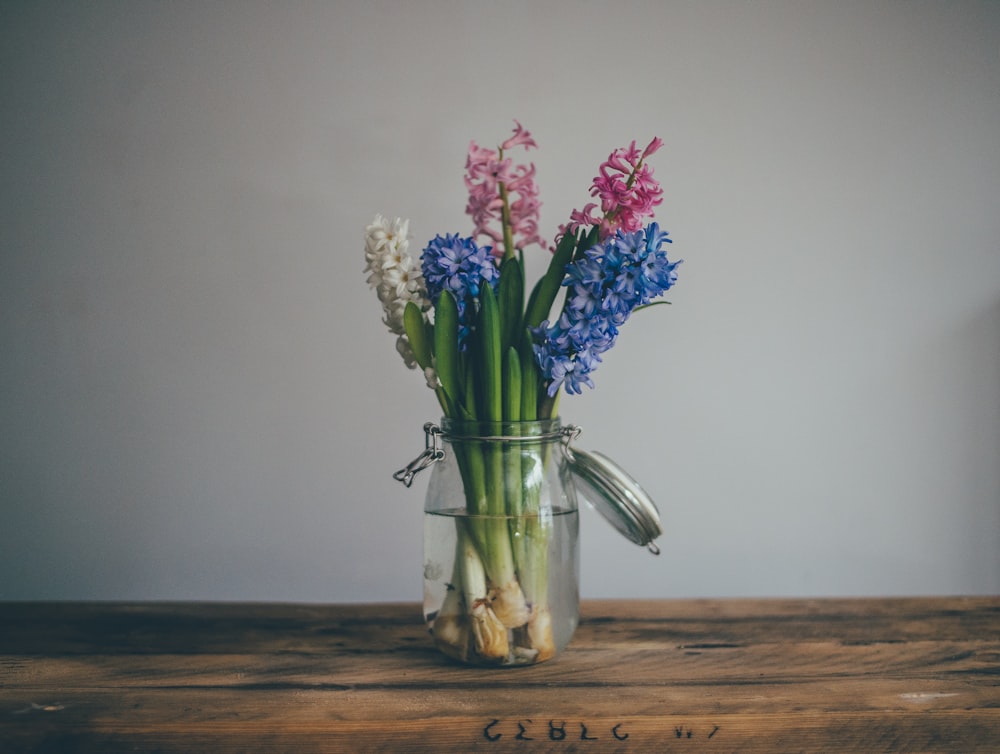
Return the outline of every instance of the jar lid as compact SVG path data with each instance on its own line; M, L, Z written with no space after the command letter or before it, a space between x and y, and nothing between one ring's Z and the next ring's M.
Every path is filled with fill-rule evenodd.
M569 466L576 490L610 523L624 536L640 546L645 546L656 555L661 552L653 541L662 534L659 512L655 504L639 483L609 457L596 451L589 452L573 447L567 447Z

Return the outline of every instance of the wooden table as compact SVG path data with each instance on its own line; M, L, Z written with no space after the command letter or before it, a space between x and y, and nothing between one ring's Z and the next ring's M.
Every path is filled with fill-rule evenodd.
M849 600L594 601L583 604L581 624L570 647L556 659L534 667L481 670L452 665L433 649L416 605L0 603L0 752L177 752L741 752L1000 752L1000 598Z

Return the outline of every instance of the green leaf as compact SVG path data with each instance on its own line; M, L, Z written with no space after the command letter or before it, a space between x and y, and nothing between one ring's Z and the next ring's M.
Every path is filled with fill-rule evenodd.
M464 378L465 397L467 396L466 404L459 407L459 411L462 419L471 421L476 420L478 415L475 398L476 392L475 370L470 362L466 367Z
M502 420L502 359L499 312L496 296L489 285L484 285L480 293L480 325L478 335L481 349L480 376L483 400L482 411L484 420L497 422Z
M536 302L540 293L540 292L544 278L540 278L535 284L530 292L525 310L525 324L528 325L528 320L536 306ZM547 312L541 316L543 321L546 318Z
M435 392L445 417L452 417L456 416L457 410L453 402L448 397L442 387L438 386L435 390Z
M521 421L522 374L519 355L516 349L512 347L506 350L504 365L504 396L503 417L505 421Z
M501 347L502 353L515 344L522 325L524 300L524 278L520 261L512 257L503 262L500 269L500 278L498 287L497 300L499 308L501 327Z
M434 348L438 378L445 392L453 404L458 405L461 401L462 395L460 377L460 355L458 347L458 316L457 305L451 292L446 290L441 294L435 307Z
M423 314L420 310L419 306L412 301L408 301L404 310L404 328L417 362L421 369L426 369L432 365L431 346L428 336L428 331Z
M550 261L549 267L544 275L538 282L535 289L531 295L530 307L526 313L525 324L529 327L538 327L540 323L549 317L549 313L553 303L560 290L565 274L566 267L572 260L577 243L576 237L567 232L560 241Z
M525 329L520 345L519 356L521 371L521 421L533 421L537 419L538 396L542 378L533 352L530 333Z
M555 395L551 397L545 391L541 395L538 411L540 419L548 419L557 416L559 400L562 394L559 390Z
M648 303L649 304L640 305L634 308L633 313L656 306L667 305L671 305L672 302L664 300L662 301L656 301Z
M599 226L593 226L589 232L585 236L581 236L577 244L576 251L574 258L579 256L597 243L599 238Z

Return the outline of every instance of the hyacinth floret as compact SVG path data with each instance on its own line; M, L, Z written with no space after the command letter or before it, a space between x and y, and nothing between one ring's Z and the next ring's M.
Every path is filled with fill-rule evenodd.
M629 233L641 230L646 219L653 217L655 207L662 203L662 190L653 175L653 169L645 160L659 149L664 142L657 136L641 151L634 140L626 147L615 150L599 168L599 175L593 179L590 195L599 201L586 204L582 209L572 211L569 224L562 228L562 232L574 232L581 228L596 226L600 227L599 236L602 241L612 237L619 229Z
M365 271L368 275L367 282L375 290L383 309L383 322L391 332L397 336L396 347L408 368L416 368L417 364L404 327L404 313L407 303L414 302L425 316L431 307L419 267L409 252L408 220L401 218L390 219L378 213L366 228L365 239ZM426 375L429 382L432 376Z
M676 267L682 262L669 262L664 245L671 242L666 232L660 229L657 223L650 223L646 228L631 232L618 230L613 237L594 246L567 267L564 283L567 289L563 311L554 325L544 322L535 332L534 352L540 367L548 382L547 394L552 398L562 386L569 394L579 394L583 386L594 387L590 375L601 361L600 356L614 345L620 328L637 307L647 305L671 287L677 279Z
M457 303L459 323L459 348L465 352L475 312L471 302L480 295L482 285L489 285L495 292L499 279L499 271L489 246L478 246L472 237L463 238L456 234L438 235L429 242L422 255L422 273L429 299L436 304L443 291L450 291Z

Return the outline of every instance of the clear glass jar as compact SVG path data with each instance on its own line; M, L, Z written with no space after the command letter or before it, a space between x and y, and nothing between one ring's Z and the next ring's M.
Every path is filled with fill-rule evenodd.
M551 659L568 644L578 623L579 590L578 507L567 460L567 446L574 429L562 427L558 419L530 422L485 423L443 419L440 428L427 425L428 457L434 465L425 501L424 548L424 616L436 644L443 653L462 662L479 665L527 665Z

